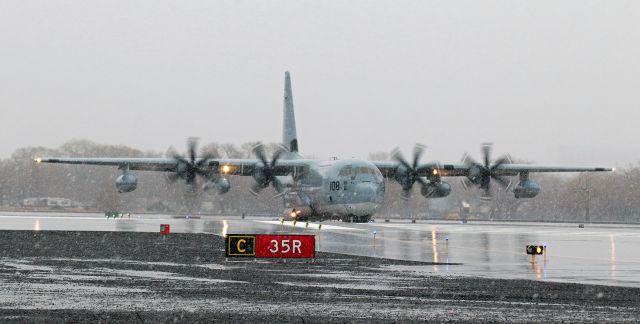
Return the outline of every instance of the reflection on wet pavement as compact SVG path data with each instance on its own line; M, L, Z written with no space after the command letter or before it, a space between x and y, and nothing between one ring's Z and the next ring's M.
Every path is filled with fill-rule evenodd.
M276 219L259 218L247 219L216 217L208 217L185 219L162 215L135 215L128 219L106 219L98 214L0 213L0 229L12 230L59 230L157 232L161 223L170 224L172 232L224 234L239 233L289 233L317 235L317 243L320 251L437 263L433 265L416 267L420 271L441 275L466 275L495 278L512 278L589 283L640 287L640 254L636 253L640 248L640 227L631 225L588 225L584 228L578 228L577 224L504 223L484 222L463 224L451 222L420 222L413 224L408 222L352 224L338 222L304 223L281 222ZM525 252L525 245L547 245L547 253L532 260Z

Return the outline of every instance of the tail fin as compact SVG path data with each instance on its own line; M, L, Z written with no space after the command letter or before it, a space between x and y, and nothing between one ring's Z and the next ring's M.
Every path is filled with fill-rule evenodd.
M295 118L291 85L290 75L288 71L285 74L284 104L283 107L284 112L283 117L283 144L288 148L290 152L298 152L298 144L296 130Z

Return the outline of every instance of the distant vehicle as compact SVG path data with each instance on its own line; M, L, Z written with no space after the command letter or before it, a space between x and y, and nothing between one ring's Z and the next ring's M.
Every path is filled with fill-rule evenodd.
M106 213L105 211L105 216L107 219L112 218L123 218L126 216L127 218L131 218L131 214L129 213L124 213L116 211L107 211Z
M477 186L485 191L485 196L490 196L492 180L510 190L511 183L508 177L519 176L519 182L512 190L516 198L534 198L540 191L540 186L528 176L532 172L586 172L613 171L606 168L548 166L513 164L508 156L491 162L491 145L483 144L483 163L479 163L465 154L462 164L420 163L420 158L424 150L424 146L416 145L411 162L404 159L397 149L393 152L391 161L344 160L315 160L305 159L299 154L290 77L287 71L285 77L283 139L282 149L275 152L269 160L261 143L252 149L257 159L228 159L207 155L197 159L196 154L196 139L189 139L187 158L176 154L170 158L93 158L51 157L35 158L36 163L55 163L117 166L123 172L114 185L120 193L134 191L137 187L137 177L130 171L151 171L172 172L171 180L182 179L195 190L197 176L204 179L203 190L224 194L231 188L228 175L251 176L256 182L249 190L256 195L263 189L271 185L284 200L284 218L300 220L338 218L344 221L357 222L366 222L382 207L385 188L384 177L394 179L403 187L401 198L408 199L415 183L419 183L422 195L427 198L447 197L452 187L442 179L446 177L463 177L464 187Z

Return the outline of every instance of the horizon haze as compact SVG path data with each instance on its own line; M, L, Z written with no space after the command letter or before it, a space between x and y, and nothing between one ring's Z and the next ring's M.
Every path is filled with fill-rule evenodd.
M494 142L494 158L508 151L516 159L548 164L568 164L616 167L639 162L640 113L640 23L638 2L568 1L482 1L404 1L400 2L340 1L287 1L271 2L249 1L95 1L89 2L33 0L0 3L0 89L3 122L0 158L8 158L17 148L29 146L57 147L74 138L164 152L171 146L183 151L187 137L198 136L202 142L241 143L252 141L277 142L281 136L284 71L291 71L300 152L318 158L366 158L368 154L400 147L407 157L416 142L428 145L423 161L458 162L465 151L479 159L481 142Z

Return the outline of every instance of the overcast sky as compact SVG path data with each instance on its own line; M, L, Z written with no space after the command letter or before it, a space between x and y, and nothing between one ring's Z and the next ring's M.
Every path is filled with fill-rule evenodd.
M509 151L514 157L540 163L621 166L640 160L640 1L207 1L5 1L0 1L0 102L1 108L0 157L8 157L17 148L25 146L56 147L71 139L84 138L107 144L123 144L146 150L165 151L170 145L182 149L188 136L199 136L203 142L279 141L281 137L283 74L291 71L301 153L318 157L366 157L369 152L390 151L398 145L407 153L417 141L429 146L425 160L459 161L465 150L479 158L480 142L494 142L496 155Z

